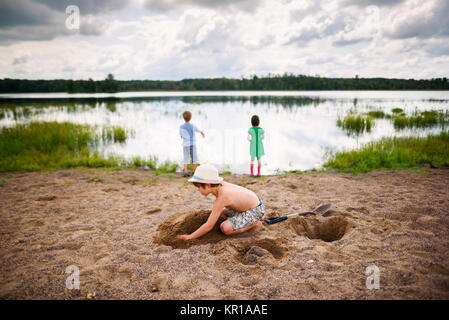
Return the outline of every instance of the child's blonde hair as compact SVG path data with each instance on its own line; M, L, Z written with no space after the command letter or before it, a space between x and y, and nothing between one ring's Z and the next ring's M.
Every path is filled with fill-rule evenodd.
M184 120L187 122L191 120L192 114L190 111L184 111L182 115L183 115Z

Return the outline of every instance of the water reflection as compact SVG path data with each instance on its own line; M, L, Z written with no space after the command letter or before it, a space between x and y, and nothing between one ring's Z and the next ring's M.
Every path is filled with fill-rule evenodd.
M175 93L126 93L111 95L69 95L65 94L29 95L9 95L0 97L0 127L37 120L46 121L67 121L104 127L119 126L134 133L126 142L102 146L101 152L123 156L127 159L137 156L145 159L155 155L161 162L168 160L182 163L182 147L178 127L183 123L182 112L189 109L193 114L192 122L205 132L207 138L197 137L199 162L212 162L221 169L239 173L249 173L249 143L246 139L252 115L257 114L266 133L264 143L266 154L263 158L262 174L272 173L282 170L303 170L320 167L326 151L356 148L361 143L379 139L386 136L419 135L438 132L443 127L438 125L419 129L406 127L396 130L393 121L393 108L400 108L408 116L418 111L449 110L449 92L286 92L278 93L256 92L230 93L226 92L185 94ZM357 115L369 116L373 119L369 130L362 130L358 135L351 134L337 126L337 119L344 118L351 112Z

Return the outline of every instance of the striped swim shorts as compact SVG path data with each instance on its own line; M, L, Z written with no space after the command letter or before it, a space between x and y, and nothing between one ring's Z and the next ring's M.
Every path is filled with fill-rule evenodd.
M261 200L259 198L259 205L256 207L243 212L237 212L231 209L227 208L225 212L230 219L233 229L236 230L256 223L262 219L264 215L264 207Z

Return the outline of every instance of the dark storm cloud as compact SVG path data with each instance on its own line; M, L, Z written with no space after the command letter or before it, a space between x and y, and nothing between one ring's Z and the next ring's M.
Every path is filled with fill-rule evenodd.
M58 36L71 35L79 33L83 35L90 35L97 36L102 34L105 28L103 24L97 22L93 19L83 19L86 17L91 17L95 15L121 9L126 6L127 2L118 0L16 0L0 0L0 44L8 44L22 40L27 41L31 40L38 41L50 40ZM67 17L65 10L68 5L75 5L79 7L81 20L80 26L80 30L70 30L66 28L65 23Z
M53 13L46 6L35 3L29 0L2 0L0 3L0 28L7 28L19 26L34 26L46 24L53 19Z
M187 6L192 6L209 8L213 9L226 8L242 10L247 11L253 11L257 6L263 2L263 0L145 0L144 6L150 10L161 11L169 11L178 9Z
M66 7L70 5L75 5L79 7L82 14L95 14L102 13L110 11L119 10L123 8L127 5L127 1L119 0L34 0L35 2L43 4L49 8L56 10L56 11L65 12Z

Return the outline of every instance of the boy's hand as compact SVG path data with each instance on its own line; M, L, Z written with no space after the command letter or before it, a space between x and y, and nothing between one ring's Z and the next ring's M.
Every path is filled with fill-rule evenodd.
M201 131L200 133L202 134L203 138L205 138L205 136L204 132Z
M184 234L180 235L177 235L176 237L177 239L186 240L190 240L190 235Z

